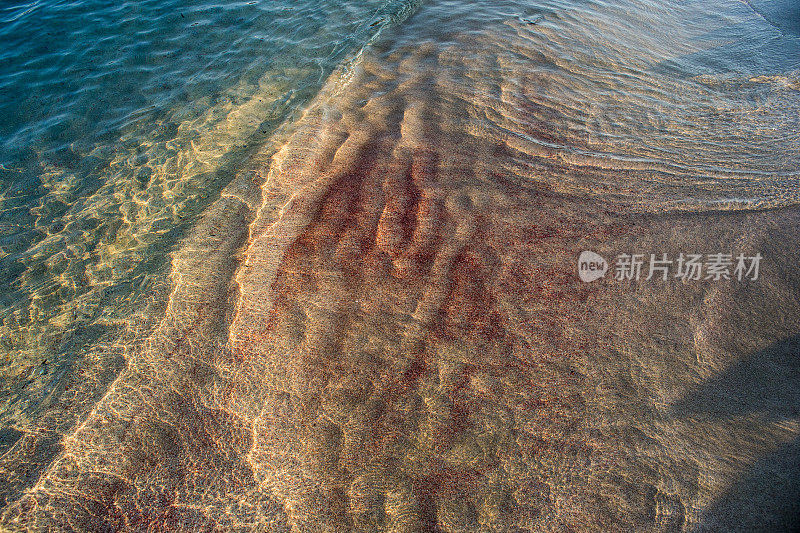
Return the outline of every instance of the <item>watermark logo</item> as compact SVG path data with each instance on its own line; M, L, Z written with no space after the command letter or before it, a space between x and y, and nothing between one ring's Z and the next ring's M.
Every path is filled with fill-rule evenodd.
M762 256L759 252L752 256L741 254L720 253L700 254L691 253L687 254L681 253L676 257L670 257L667 253L655 254L620 253L616 256L613 265L613 279L618 281L657 280L666 281L672 277L685 282L704 280L718 281L734 279L740 281L747 279L754 281L758 279ZM603 257L593 251L583 251L578 258L578 275L583 282L591 282L602 278L609 269L609 265Z
M609 268L607 261L597 253L590 251L583 251L578 258L578 275L583 282L591 282L600 279L605 275Z

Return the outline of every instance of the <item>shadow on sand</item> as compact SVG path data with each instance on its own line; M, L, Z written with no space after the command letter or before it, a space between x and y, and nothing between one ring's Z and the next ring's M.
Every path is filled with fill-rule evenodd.
M760 414L765 422L793 421L800 418L800 336L794 336L753 354L702 385L699 389L683 398L672 407L678 417L704 419L725 419L750 414ZM732 531L736 530L780 532L800 531L800 438L781 446L769 455L755 462L747 473L729 488L704 514L701 525L693 531Z

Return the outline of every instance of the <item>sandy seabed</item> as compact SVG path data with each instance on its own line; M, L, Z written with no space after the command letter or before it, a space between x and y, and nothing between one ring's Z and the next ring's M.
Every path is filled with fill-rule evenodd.
M91 412L63 442L63 450L45 472L2 516L2 527L15 530L402 532L542 531L791 531L798 514L800 376L798 372L800 212L795 208L744 210L681 209L630 183L631 175L657 179L667 170L634 162L566 154L556 146L596 148L587 133L557 127L561 111L540 105L545 78L525 66L546 61L525 42L526 21L511 21L502 40L487 32L370 52L336 72L302 117L282 132L284 138L230 184L173 256L173 288L165 318ZM610 259L619 253L761 253L764 257L759 280L702 280L578 281L575 261L582 250L593 250Z

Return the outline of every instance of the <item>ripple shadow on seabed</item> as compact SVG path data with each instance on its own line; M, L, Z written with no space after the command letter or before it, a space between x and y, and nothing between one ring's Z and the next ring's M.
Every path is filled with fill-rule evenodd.
M333 81L300 120L290 140L259 175L217 201L173 262L175 287L166 319L88 418L64 442L65 451L33 487L3 513L4 527L83 531L160 530L469 532L478 531L653 531L676 531L686 524L685 507L704 504L685 465L707 477L717 473L683 451L725 455L705 441L679 447L686 425L671 423L682 414L689 420L727 391L747 412L763 410L774 415L767 422L790 420L798 401L787 347L730 367L730 353L717 365L700 366L690 348L696 329L731 337L731 324L714 304L738 295L730 287L639 285L579 283L572 268L580 251L602 245L604 254L634 247L641 252L677 252L679 245L708 247L716 234L724 251L754 227L774 235L768 216L738 216L630 217L588 196L553 189L568 178L637 177L636 168L603 165L608 158L563 160L552 144L580 145L581 135L558 136L559 114L539 103L548 75L529 73L538 53L518 35L509 51L497 50L493 36L471 36L463 46L414 43L380 58L367 54L344 90ZM663 397L728 365L732 370L708 381L660 420ZM760 490L745 480L718 501L719 513L742 517L749 507L738 496ZM759 392L758 385L776 387L772 368L787 369L785 387ZM767 308L781 310L754 287L751 296ZM749 389L739 385L749 372L764 376ZM786 407L757 403L770 392ZM762 318L753 313L741 317L748 327ZM705 415L716 419L737 414L722 411ZM768 342L791 334L767 332Z
M722 419L757 413L767 422L775 423L797 420L800 415L800 335L776 343L746 358L709 380L674 404L672 410L676 416L693 419ZM780 446L770 454L760 459L704 512L701 524L691 530L698 533L708 531L738 531L791 532L800 530L800 438Z
M32 402L23 412L37 425L33 431L24 432L9 428L0 432L0 500L2 507L9 506L31 488L62 451L64 437L90 413L125 367L127 356L146 339L165 309L170 284L165 281L150 292L154 302L148 302L149 322L140 319L123 326L95 325L79 325L64 335L65 340L58 346L56 363L60 368L39 403ZM208 172L210 183L232 184L221 192L210 186L210 194L199 200L197 210L206 214L199 222L188 217L165 232L148 249L143 259L132 268L127 278L106 288L105 292L112 292L149 272L169 271L170 262L186 264L191 254L173 250L183 247L196 252L227 244L218 242L220 238L228 238L235 249L239 246L248 216L241 212L241 205L252 191L242 192L242 187L252 187L244 177L232 178L242 172L242 161L249 157L258 158L256 151L265 149L257 142L264 140L261 136L274 131L281 123L270 117L258 125L259 135L254 135L239 147L226 153L215 170ZM219 228L227 226L229 230L228 235L219 235ZM172 271L173 276L188 275L179 271ZM192 268L201 270L195 263Z

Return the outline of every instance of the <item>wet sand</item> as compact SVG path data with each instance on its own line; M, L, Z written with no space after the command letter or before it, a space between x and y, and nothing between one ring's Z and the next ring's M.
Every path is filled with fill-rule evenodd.
M380 48L334 74L304 115L285 130L277 153L266 152L227 188L173 257L172 292L165 318L86 419L63 442L63 451L37 482L3 513L2 525L13 530L190 530L458 532L485 531L790 531L797 516L798 379L795 362L799 329L798 209L681 209L625 185L607 194L578 185L597 175L608 185L663 172L618 162L573 157L553 146L589 147L593 139L563 126L557 113L536 104L543 83L516 63L538 57L523 41L491 39L478 31L438 42ZM579 281L575 264L581 250L593 250L608 258L620 253L761 253L765 259L757 281ZM531 24L514 20L505 25L512 38Z

